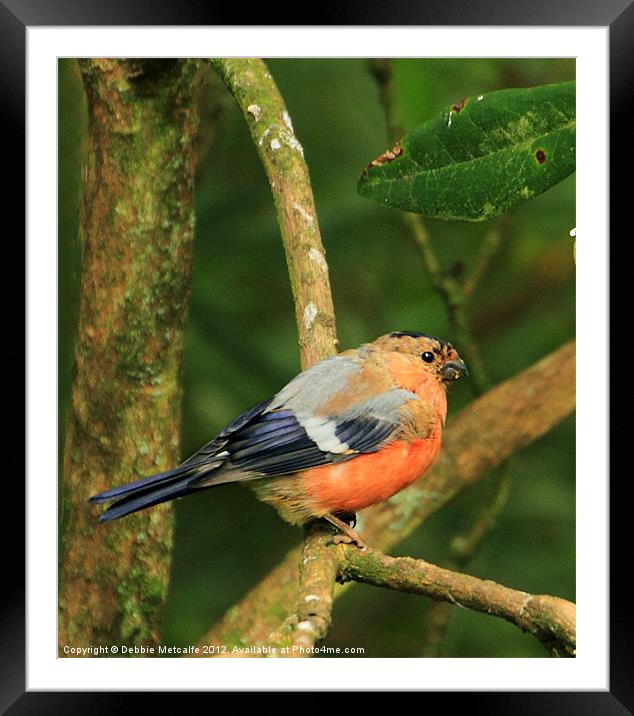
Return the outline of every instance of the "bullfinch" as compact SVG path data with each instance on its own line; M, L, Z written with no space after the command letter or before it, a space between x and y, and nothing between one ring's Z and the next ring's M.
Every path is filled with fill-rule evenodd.
M298 375L271 398L242 413L208 443L176 468L95 495L90 500L97 503L115 501L100 517L100 521L109 521L169 500L226 483L240 482L252 487L258 498L275 507L283 519L296 526L317 518L324 518L340 529L336 540L364 545L353 527L356 511L384 501L425 474L440 450L441 435L447 413L446 386L469 372L452 344L417 332L397 331L319 362Z

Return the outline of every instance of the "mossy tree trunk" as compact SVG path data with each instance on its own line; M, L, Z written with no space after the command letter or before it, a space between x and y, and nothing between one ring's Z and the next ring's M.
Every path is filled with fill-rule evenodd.
M179 460L180 372L187 301L190 288L194 211L194 143L197 121L194 97L199 65L192 60L93 60L79 60L87 97L89 117L89 144L80 225L83 253L79 335L64 454L63 511L59 593L60 618L59 645L156 644L168 581L173 525L169 503L113 523L97 523L99 509L87 499L98 491L172 467Z

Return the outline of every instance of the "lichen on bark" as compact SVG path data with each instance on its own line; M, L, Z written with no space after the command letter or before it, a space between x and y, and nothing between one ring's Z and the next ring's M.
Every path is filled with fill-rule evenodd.
M302 147L295 134L292 122L284 101L264 61L257 58L212 58L211 63L217 69L241 110L246 121L256 150L270 185L287 262L289 278L294 302L301 365L303 370L314 363L336 353L338 344L334 308L324 247L322 243L309 174Z
M173 529L171 507L166 504L115 523L97 523L98 509L87 501L92 493L169 468L178 461L181 388L179 379L190 277L194 219L193 180L197 116L194 99L198 62L190 60L79 59L89 112L89 144L84 175L80 230L83 253L79 328L73 384L66 430L63 476L63 527L59 582L59 645L157 644L162 607L167 589Z

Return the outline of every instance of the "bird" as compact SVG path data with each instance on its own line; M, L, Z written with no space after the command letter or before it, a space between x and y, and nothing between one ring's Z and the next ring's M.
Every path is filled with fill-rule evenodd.
M446 387L469 372L452 343L415 331L395 331L316 363L299 374L273 396L239 415L198 451L175 468L91 496L91 503L113 503L98 517L100 522L108 522L161 503L227 483L243 483L252 488L257 498L275 507L283 520L295 526L321 517L338 529L331 541L366 546L356 530L356 513L372 505L382 503L424 475L438 455L447 412Z

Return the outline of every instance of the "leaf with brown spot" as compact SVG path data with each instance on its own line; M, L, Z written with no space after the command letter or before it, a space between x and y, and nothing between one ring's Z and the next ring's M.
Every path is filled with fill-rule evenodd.
M439 219L481 221L501 214L513 207L545 191L575 171L575 82L502 90L462 100L404 137L398 147L374 160L359 179L358 188L360 194L392 207Z

